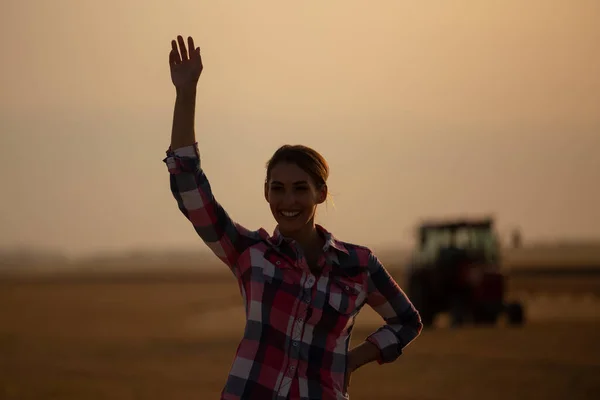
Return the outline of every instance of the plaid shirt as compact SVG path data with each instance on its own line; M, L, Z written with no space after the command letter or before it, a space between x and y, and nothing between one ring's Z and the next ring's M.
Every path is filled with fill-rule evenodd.
M276 228L272 237L263 229L251 231L234 222L214 197L208 179L201 168L197 144L172 151L168 149L165 161L169 170L171 189L180 210L191 223L199 236L219 259L227 265L236 277L245 306L246 326L222 394L221 400L312 399L349 399L344 386L350 336L359 310L368 303L386 322L366 339L380 349L379 364L391 362L401 355L403 348L419 335L422 327L420 316L407 297L369 248L338 241L322 227L316 226L325 239L324 253L318 262L323 269L319 277L311 274L305 259L294 242L283 237Z

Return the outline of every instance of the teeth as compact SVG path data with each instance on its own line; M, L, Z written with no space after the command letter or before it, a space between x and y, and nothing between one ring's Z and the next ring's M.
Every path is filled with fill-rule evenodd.
M293 212L287 211L281 211L281 214L287 217L294 217L300 214L300 212L298 211Z

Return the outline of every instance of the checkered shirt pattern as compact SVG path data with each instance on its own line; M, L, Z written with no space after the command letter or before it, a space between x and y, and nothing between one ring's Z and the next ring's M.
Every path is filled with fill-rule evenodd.
M398 359L405 347L420 334L422 327L420 316L405 294L373 253L366 247L339 241L321 226L316 226L325 239L324 254L317 263L323 268L319 277L312 274L301 251L292 240L283 237L276 228L272 236L263 227L253 232L233 221L214 196L207 177L201 167L197 144L167 151L166 163L170 176L171 190L180 210L191 223L198 235L219 259L228 266L237 280L245 308L246 325L221 396L221 400L310 400L349 399L344 386L350 337L357 315L366 303L382 317L382 326L365 339L380 349L378 363L388 363Z

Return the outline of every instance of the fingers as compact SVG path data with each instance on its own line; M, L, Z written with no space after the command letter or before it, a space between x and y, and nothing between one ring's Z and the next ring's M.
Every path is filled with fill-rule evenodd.
M171 51L169 54L169 64L180 64L188 60L193 58L200 57L200 47L196 48L192 37L189 35L187 42L187 48L184 40L182 36L178 35L176 40L171 40Z
M188 46L190 53L193 53L196 49L194 45L194 42L192 37L190 35L188 38Z
M200 58L200 48L195 46L193 38L191 37L192 36L188 37L188 47L190 54L189 56L190 60Z
M177 48L177 44L175 40L171 40L171 48L172 48L169 54L169 60L170 64L180 64L181 60L178 49Z
M181 56L181 60L184 61L188 60L188 54L184 40L182 36L180 35L178 35L177 40L179 45Z

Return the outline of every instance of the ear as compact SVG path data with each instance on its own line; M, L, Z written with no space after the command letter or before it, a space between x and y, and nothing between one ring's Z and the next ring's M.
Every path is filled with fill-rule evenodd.
M328 188L326 184L325 184L323 185L322 185L319 191L318 198L318 204L321 204L325 202L327 198L328 192Z
M265 181L264 186L264 196L266 201L269 202L268 195L268 182Z

